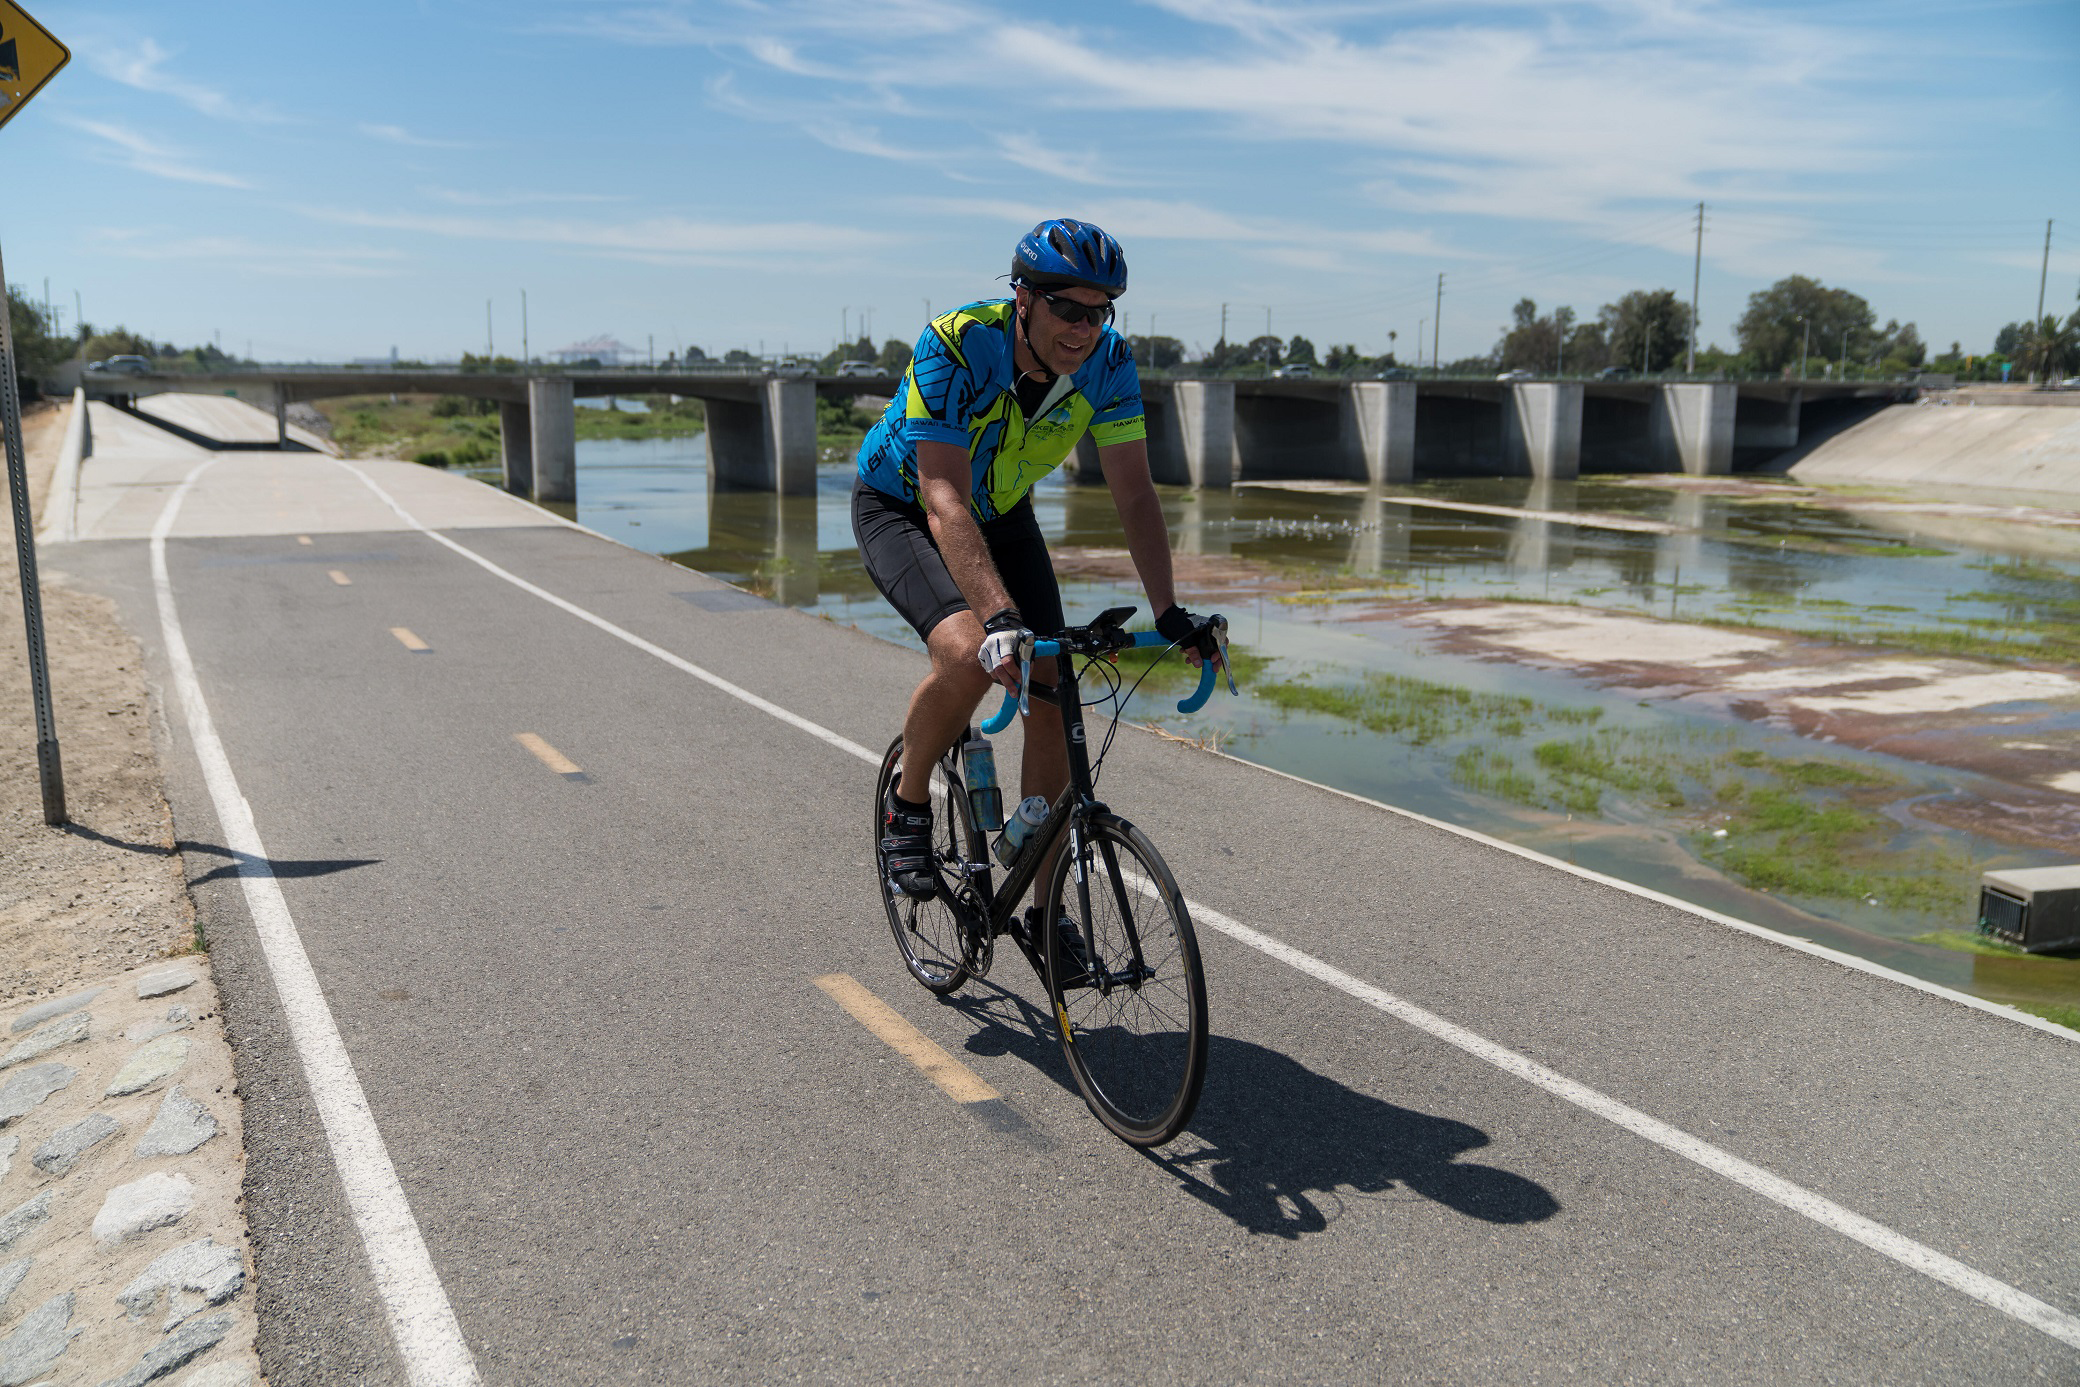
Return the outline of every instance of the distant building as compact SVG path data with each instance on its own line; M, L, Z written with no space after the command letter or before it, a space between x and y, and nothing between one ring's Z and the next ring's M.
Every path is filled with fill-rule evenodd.
M604 366L622 365L624 357L642 355L609 335L602 335L595 338L574 343L547 353L548 358L567 365L594 359Z

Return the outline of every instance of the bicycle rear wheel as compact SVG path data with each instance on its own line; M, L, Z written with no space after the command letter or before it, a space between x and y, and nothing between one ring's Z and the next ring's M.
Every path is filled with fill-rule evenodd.
M1191 1118L1203 1083L1208 1048L1205 985L1192 923L1173 876L1145 835L1122 819L1106 813L1084 821L1075 850L1066 842L1049 875L1045 937L1048 987L1065 1057L1090 1110L1116 1135L1136 1146L1157 1146L1175 1137ZM1069 958L1057 922L1066 915L1077 926L1088 961Z
M964 861L982 861L987 846L972 821L968 801L951 752L934 768L930 783L933 812L933 857L941 888L931 899L919 900L890 885L880 870L878 851L885 800L900 771L904 739L898 734L886 752L877 779L874 806L875 876L892 931L911 976L934 993L948 994L988 967L986 952L988 936L976 913L975 895L963 868Z

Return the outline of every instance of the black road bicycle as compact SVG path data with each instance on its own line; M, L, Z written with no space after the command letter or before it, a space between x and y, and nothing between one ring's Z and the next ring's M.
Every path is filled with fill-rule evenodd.
M1148 838L1095 796L1095 781L1118 724L1111 724L1095 759L1088 755L1080 677L1097 673L1113 697L1122 681L1111 657L1133 647L1175 647L1159 635L1122 629L1134 607L1109 609L1087 626L1069 628L1022 651L1022 686L982 728L994 735L1035 697L1059 706L1069 762L1069 784L1042 823L1031 830L998 880L987 833L977 826L965 789L960 742L933 769L935 891L919 900L882 878L881 889L890 925L911 975L942 996L986 975L998 936L1010 936L1046 986L1066 1061L1089 1108L1115 1134L1135 1146L1157 1146L1175 1137L1190 1119L1203 1083L1207 1050L1206 991L1192 921L1172 874ZM877 844L886 796L900 771L903 745L899 734L883 759L874 794ZM1029 934L1018 904L1044 869L1043 916ZM1212 692L1217 661L1207 659L1195 693L1177 706L1195 712ZM1226 619L1214 615L1193 636L1208 635L1226 667ZM1057 682L1050 686L1030 679L1031 660L1058 656Z

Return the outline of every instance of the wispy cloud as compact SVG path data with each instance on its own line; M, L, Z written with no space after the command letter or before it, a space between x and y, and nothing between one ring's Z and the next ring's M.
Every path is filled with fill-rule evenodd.
M703 6L700 42L738 56L747 82L764 77L757 93L710 90L738 113L781 104L814 139L872 157L926 163L953 130L988 131L990 104L976 101L1016 74L1021 101L1044 128L1089 129L1077 122L1107 111L1173 117L1171 146L1196 145L1199 157L1149 170L1127 149L1103 162L1032 131L979 136L993 160L1089 187L1177 177L1243 145L1308 144L1348 162L1372 197L1406 214L1568 222L1589 231L1631 215L1642 201L1794 199L1838 172L1884 160L1908 111L1878 107L1851 74L1869 69L1886 40L1880 31L1784 11L1653 0L1502 0L1473 12L1436 2L1263 4L1258 0L1148 0L1181 27L1159 47L1123 44L1111 31L936 0L901 0L899 17L827 0L771 0L733 12ZM589 32L623 41L691 33L683 7L660 6L589 17ZM916 135L889 118L864 134L842 116L839 104L863 94L918 100Z
M358 126L359 132L370 138L410 147L431 149L464 150L476 148L472 142L416 135L404 127L393 124L363 123Z
M1098 155L1094 152L1073 153L1021 134L997 136L996 146L999 156L1014 164L1070 182L1093 186L1125 186L1141 181L1124 176L1121 172L1101 169Z
M380 277L399 274L407 257L399 250L380 248L268 244L237 236L200 236L167 238L126 228L104 228L92 234L102 254L147 261L177 261L216 264L238 272L281 277Z
M538 191L487 193L433 186L422 186L418 190L424 197L457 206L483 208L497 208L544 205L600 204L625 203L633 200L631 195Z
M441 214L372 212L351 208L312 205L296 208L300 214L321 222L473 241L504 241L555 245L620 257L668 263L742 263L812 255L828 257L894 241L894 236L864 231L856 227L802 222L733 223L665 217L610 221L539 217L492 218Z
M148 36L131 43L113 42L97 44L88 51L88 64L100 75L136 90L169 96L208 116L268 124L283 118L263 106L243 102L167 70L177 57Z
M1481 253L1442 242L1422 229L1337 230L1295 220L1236 216L1195 202L1137 198L1111 198L1081 203L1075 211L1125 239L1215 243L1259 248L1283 263L1305 263L1317 268L1346 265L1349 255L1401 254L1446 261L1469 261L1485 258ZM927 198L911 204L934 217L979 217L1022 228L1064 213L1062 208L1042 203L1000 199Z
M173 181L245 190L253 186L249 181L231 174L198 166L187 156L123 126L73 117L60 117L65 123L104 142L103 155L111 161L138 172Z

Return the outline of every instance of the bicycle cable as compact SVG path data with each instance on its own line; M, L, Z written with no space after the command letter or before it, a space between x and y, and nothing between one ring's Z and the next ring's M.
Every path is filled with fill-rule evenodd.
M1089 708L1110 702L1115 704L1115 713L1109 718L1107 731L1092 762L1091 779L1094 791L1102 773L1102 766L1116 735L1126 703L1137 694L1142 684L1163 660L1180 648L1180 642L1172 641L1147 665L1122 696L1120 691L1124 676L1118 668L1114 651L1110 659L1097 655L1085 656L1084 673L1097 666L1108 685L1108 693L1097 698L1079 700L1081 707Z

